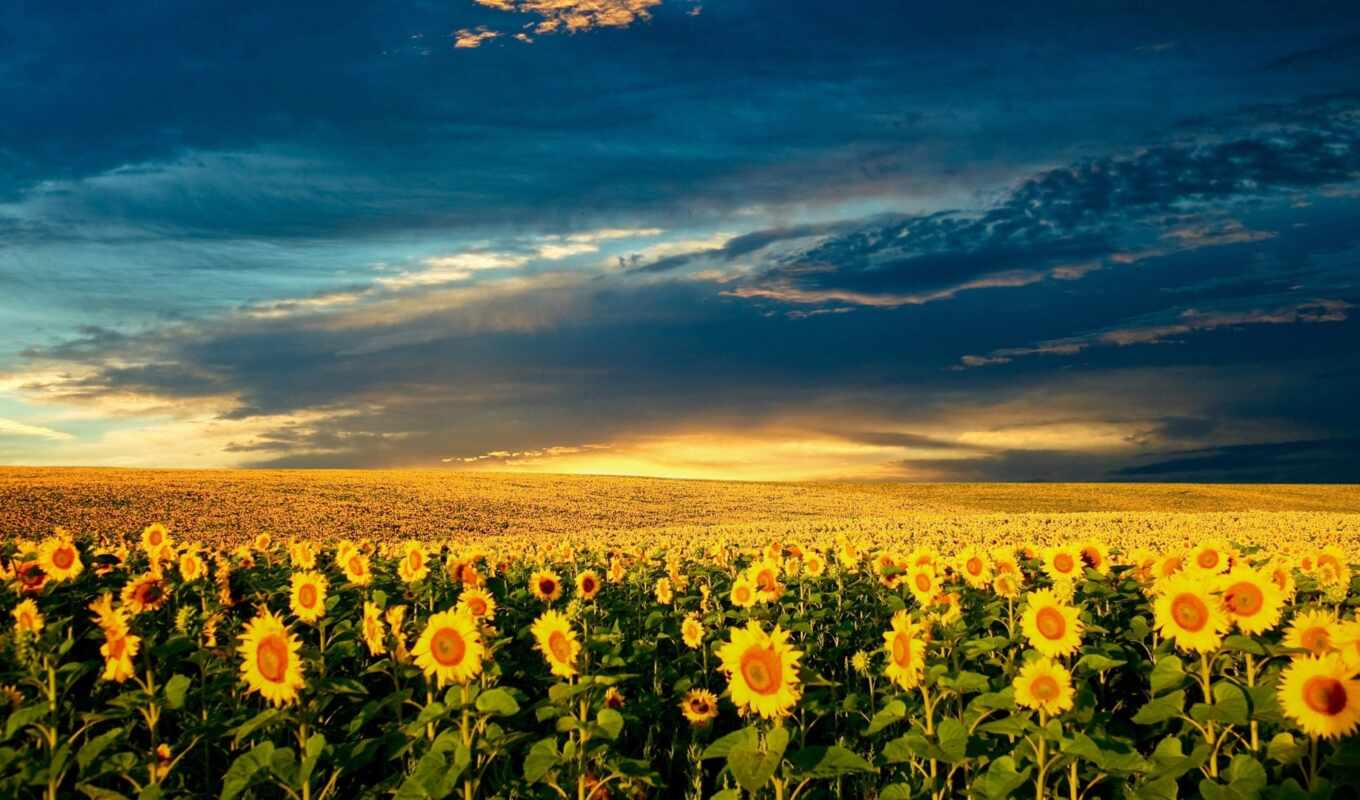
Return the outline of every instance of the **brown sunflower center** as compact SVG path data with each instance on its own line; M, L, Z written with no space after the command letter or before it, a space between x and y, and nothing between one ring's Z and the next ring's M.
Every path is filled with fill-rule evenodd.
M923 592L929 592L932 588L932 582L930 576L923 572L918 572L914 580L918 591Z
M897 665L904 668L909 666L911 662L911 646L910 639L906 634L899 632L894 638L892 646L892 658Z
M283 683L288 665L289 654L286 642L282 634L275 633L268 635L261 639L257 647L256 660L258 670L265 679L273 683Z
M556 591L557 585L555 581L549 578L542 578L539 582L539 592L545 596L551 596Z
M472 596L467 599L467 607L475 616L481 616L485 614L487 610L487 605L484 599L476 596Z
M72 566L76 558L74 549L68 546L60 546L53 552L52 561L55 566L61 569L66 569Z
M1099 552L1092 548L1084 548L1081 553L1082 561L1086 566L1094 569L1099 568L1102 562Z
M1231 612L1238 616L1253 616L1262 609L1264 602L1264 597L1260 587L1251 582L1243 581L1232 585L1225 591L1223 596L1226 605Z
M582 579L582 591L586 594L592 594L596 591L597 585L594 578L589 576L587 576Z
M305 583L299 589L298 597L300 605L308 609L313 608L316 604L318 599L316 586L310 583Z
M1192 632L1197 632L1203 629L1208 623L1209 611L1202 599L1192 593L1182 593L1173 599L1171 606L1172 615L1176 622L1182 629Z
M570 642L565 633L559 630L553 630L548 639L548 647L555 660L566 664L572 660L572 650Z
M981 574L983 566L981 560L976 557L972 557L967 561L966 566L969 573L976 576Z
M1075 566L1074 560L1070 554L1066 553L1059 553L1054 558L1053 564L1056 570L1062 573L1071 572Z
M411 552L408 557L408 561L411 571L417 571L421 569L424 563L424 559L422 553L417 550Z
M1031 683L1030 690L1032 695L1039 700L1045 702L1050 701L1057 698L1060 692L1060 688L1056 679L1050 675L1045 674L1037 676Z
M1318 713L1334 717L1346 708L1348 700L1345 688L1341 682L1335 678L1324 676L1317 676L1309 679L1303 687L1303 699L1310 709Z
M443 666L455 666L461 663L466 651L466 644L464 638L455 629L445 627L436 631L431 641L431 652L435 660Z
M1067 624L1064 615L1056 608L1048 606L1040 609L1036 615L1036 626L1041 634L1045 638L1054 640L1062 638L1066 632Z
M1321 653L1330 649L1330 636L1326 627L1320 626L1316 626L1307 629L1301 633L1300 639L1302 646L1315 653Z
M743 653L740 662L740 668L743 678L752 691L762 695L773 695L779 690L781 675L780 660L772 647L751 646Z
M1198 566L1204 569L1212 569L1218 566L1220 559L1219 553L1216 550L1211 549L1200 552L1197 556L1196 559Z
M159 602L163 596L163 591L159 581L153 579L141 585L137 591L136 596L139 602L146 605L153 605Z

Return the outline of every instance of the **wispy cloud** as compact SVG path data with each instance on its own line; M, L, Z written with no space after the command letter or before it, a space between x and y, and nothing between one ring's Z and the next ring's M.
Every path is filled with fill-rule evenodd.
M545 35L557 33L578 33L598 28L623 28L650 19L652 10L661 4L661 0L474 0L478 5L504 12L526 15L532 18L514 38L525 43L533 42L529 32L535 35ZM475 48L501 33L482 26L475 29L461 29L455 35L455 46L461 48Z
M45 427L28 424L0 417L0 437L10 436L15 437L29 437L57 441L68 441L74 438L71 434Z

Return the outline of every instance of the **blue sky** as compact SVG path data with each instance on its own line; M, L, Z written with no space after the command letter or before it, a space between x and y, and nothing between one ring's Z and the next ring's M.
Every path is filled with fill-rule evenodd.
M234 4L19 2L0 11L0 463L153 466L435 467L747 478L958 480L1360 480L1360 424L1350 406L1360 384L1360 12L1353 3L952 3L645 0L448 0L244 7Z

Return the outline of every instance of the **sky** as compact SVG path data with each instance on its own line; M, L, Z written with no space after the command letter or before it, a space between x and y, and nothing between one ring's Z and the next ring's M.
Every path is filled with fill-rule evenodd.
M902 2L799 0L440 0L264 4L21 0L0 7L0 464L150 467L404 467L738 479L961 481L1360 481L1360 7L1353 2Z

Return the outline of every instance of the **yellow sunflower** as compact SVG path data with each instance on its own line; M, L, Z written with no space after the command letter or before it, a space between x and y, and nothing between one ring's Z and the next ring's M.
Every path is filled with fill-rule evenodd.
M779 580L781 572L779 562L767 559L751 565L747 572L748 579L755 589L758 599L762 602L776 602L782 594L783 588Z
M181 578L186 583L194 582L206 574L206 564L196 550L190 549L179 556L178 566Z
M577 594L582 600L589 601L594 599L599 593L601 587L599 575L591 570L587 570L577 575L576 582Z
M287 547L291 564L294 569L310 570L315 568L317 549L311 541L291 541Z
M1016 703L1020 706L1050 714L1059 714L1073 707L1074 692L1069 671L1059 663L1047 657L1042 657L1031 661L1022 668L1013 682Z
M328 585L326 578L318 572L294 572L291 577L290 610L303 622L314 623L325 615L325 607Z
M754 586L744 575L734 581L729 598L733 605L739 608L749 608L755 604L757 597Z
M364 604L362 622L362 631L366 645L371 655L382 655L387 652L386 641L386 632L383 621L381 609L374 603L367 601Z
M1310 736L1326 738L1339 738L1350 735L1360 723L1360 680L1355 679L1353 672L1336 653L1320 657L1314 656L1296 659L1282 672L1277 691L1279 700L1286 715L1294 719L1302 730Z
M26 633L37 634L44 628L45 621L36 604L32 599L26 599L17 605L12 612L15 622L15 632L20 633Z
M940 586L934 570L930 565L915 565L907 572L907 585L919 605L926 608L932 603L939 592Z
M59 582L75 578L82 572L83 568L78 548L69 537L62 536L51 536L43 540L38 551L38 562L42 570L54 581Z
M703 689L691 689L683 698L680 705L683 716L695 727L702 727L708 725L717 715L717 697L710 691Z
M459 598L458 608L466 612L475 619L483 619L489 621L495 618L496 604L491 594L482 589L471 588L463 591Z
M685 645L691 649L697 649L702 645L704 636L704 627L695 614L689 614L684 620L681 627L682 639Z
M445 611L431 615L414 648L414 659L427 678L436 678L440 687L451 682L465 684L481 673L485 650L475 622L471 616L464 612Z
M673 592L671 580L667 577L663 577L658 579L655 585L655 597L657 602L662 605L670 605L673 600Z
M611 556L607 575L608 580L612 583L619 583L623 581L626 571L622 560L617 556Z
M1356 671L1360 673L1360 618L1337 625L1337 633L1334 644L1338 649L1347 665Z
M728 674L732 700L742 713L754 713L766 719L779 718L789 713L800 697L797 669L802 654L788 643L788 634L777 625L770 633L764 632L758 623L753 620L744 628L732 629L729 640L717 651L721 664L720 669Z
M958 568L967 583L974 588L981 588L987 585L991 576L991 567L985 554L981 549L975 546L969 546L962 551L957 559Z
M242 658L240 671L249 691L257 692L267 701L275 705L285 705L297 699L299 689L306 685L299 656L300 641L288 631L280 617L269 611L264 611L247 624L241 636L238 651Z
M1238 629L1244 634L1251 635L1261 634L1274 628L1279 622L1284 604L1283 596L1275 585L1265 576L1242 563L1220 578L1219 585L1224 609Z
M1335 649L1334 640L1338 639L1337 620L1333 613L1324 610L1314 609L1297 613L1286 630L1283 642L1286 646L1308 650L1314 655L1322 655Z
M920 637L921 627L915 624L905 611L898 611L892 618L890 629L884 633L885 649L888 657L885 675L904 689L914 688L920 681L924 671L925 641Z
M114 608L113 601L113 596L111 592L105 592L86 607L94 613L93 621L103 630L115 629L126 629L127 622L125 613Z
M134 615L159 609L169 601L169 590L164 580L159 574L147 573L135 579L123 588L121 597L122 605Z
M1020 591L1020 587L1016 575L1008 572L1003 572L996 575L992 582L992 589L998 596L1010 599L1018 598Z
M1108 550L1104 544L1097 540L1088 540L1080 546L1078 551L1082 563L1085 568L1091 569L1101 574L1108 574L1110 563Z
M552 674L568 679L577 673L576 662L581 646L565 615L553 610L547 610L531 625L531 631L536 641L537 646L549 664Z
M1021 628L1030 646L1045 656L1054 657L1068 655L1075 652L1080 646L1083 627L1076 608L1065 602L1053 590L1045 589L1029 593L1021 621Z
M409 541L404 546L404 554L398 566L399 577L408 584L416 583L425 578L429 573L428 556L424 547L419 542Z
M133 659L140 650L140 637L128 633L124 630L105 629L106 640L99 650L105 661L104 669L100 676L102 680L121 684L135 674Z
M370 584L372 580L369 557L357 549L348 549L344 552L341 562L342 567L348 581L354 585L365 586Z
M562 587L560 578L554 571L545 569L534 572L530 578L529 587L534 596L545 603L551 603L562 596Z
M810 552L805 556L803 566L804 571L811 577L819 577L824 574L826 566L826 560L819 552Z
M1185 556L1180 553L1172 553L1164 556L1157 560L1152 571L1152 577L1154 581L1160 581L1171 577L1183 571L1185 567Z
M162 523L154 523L145 528L141 535L140 542L143 550L149 554L158 553L161 549L171 545L171 537L167 528Z
M1054 580L1064 579L1070 580L1080 576L1083 568L1083 563L1078 549L1070 545L1045 547L1043 558L1043 570Z
M1293 600L1296 590L1296 585L1293 573L1293 567L1287 560L1276 558L1270 561L1265 568L1265 572L1271 581L1279 590L1285 601Z
M1231 556L1229 548L1220 540L1211 539L1193 548L1186 562L1186 569L1191 572L1207 575L1221 574L1229 569Z
M1173 640L1180 650L1197 652L1209 652L1218 648L1224 634L1233 623L1224 608L1222 599L1207 588L1203 572L1184 572L1158 582L1160 594L1154 600L1154 610L1156 625L1163 635Z

